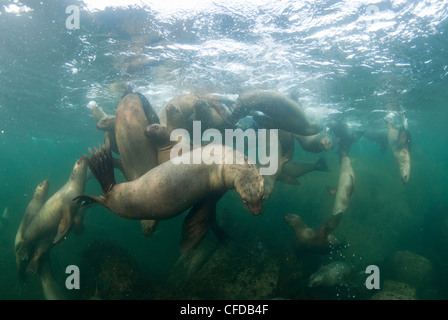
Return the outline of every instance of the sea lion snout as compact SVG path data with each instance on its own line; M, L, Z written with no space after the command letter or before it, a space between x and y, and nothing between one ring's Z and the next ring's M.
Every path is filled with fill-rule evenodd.
M246 201L245 202L249 210L252 215L257 216L261 214L263 210L263 203L262 198L261 200L252 202Z

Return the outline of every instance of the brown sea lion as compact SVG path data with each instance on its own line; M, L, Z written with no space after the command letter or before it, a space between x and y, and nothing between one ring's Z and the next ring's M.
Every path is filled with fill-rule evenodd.
M150 124L149 119L153 123L159 123L158 118L148 101L143 95L135 93L128 93L121 100L116 111L115 132L118 148L126 176L131 181L136 179L148 171L157 166L157 151L155 147L144 135L144 129ZM147 113L152 114L152 117L148 118ZM153 111L144 111L148 109Z
M300 185L300 183L297 179L307 173L314 171L329 171L328 168L327 163L324 157L320 157L316 162L312 163L296 161L290 161L286 163L278 179L280 181L284 183L295 185Z
M265 192L265 199L269 199L273 191L275 184L277 180L282 174L284 166L292 159L294 152L294 141L290 133L282 130L278 130L278 160L279 158L278 168L276 173L271 175L263 175L264 180ZM269 137L266 141L270 141Z
M408 183L410 175L411 162L410 157L410 151L412 142L410 134L404 126L399 129L395 128L391 123L388 123L388 142L393 154L395 159L398 164L401 178L404 184Z
M116 184L111 159L110 146L106 140L105 148L101 148L94 153L90 148L91 158L87 158L90 169L100 183L104 196L96 196L84 195L74 198L79 203L83 201L87 203L97 202L123 218L132 219L147 219L164 220L173 218L208 197L225 192L235 188L253 215L258 215L262 212L264 191L263 180L255 165L247 162L243 164L226 164L224 159L229 157L229 153L235 157L237 152L231 148L223 146L222 159L222 164L213 163L203 155L201 164L176 164L171 161L164 162L146 173L138 179L128 182Z
M36 214L23 234L22 239L15 247L16 252L24 259L28 259L33 252L33 256L28 266L27 271L33 273L38 269L39 261L40 257L54 244L62 240L70 230L73 216L78 212L81 205L71 200L84 192L87 172L87 161L83 158L79 158L75 163L68 181L54 194L46 201L37 214Z
M333 209L332 214L335 215L345 212L349 205L354 192L355 182L355 175L352 167L351 162L345 150L341 150L340 155L340 171L339 175L338 184L335 194L335 200Z
M115 130L115 134L118 150L120 154L121 162L125 177L129 181L135 180L151 169L158 165L157 158L157 150L154 144L145 137L144 130L149 124L156 123L160 123L157 115L147 99L142 94L130 92L124 95L121 100L116 111ZM157 225L157 221L141 221L143 235L147 237L151 236L156 229Z
M173 98L159 111L158 115L161 123L164 124L170 133L175 129L179 128L186 129L191 135L192 129L192 125L194 110L194 106L198 100L198 96L193 93L179 95Z
M283 217L288 225L292 228L296 237L296 246L299 251L326 252L336 247L340 242L332 235L330 233L336 229L342 217L342 213L334 215L324 223L321 227L314 229L308 227L300 216L293 214L289 214Z
M323 151L328 151L332 149L336 144L332 142L330 138L327 133L321 132L317 133L317 134L309 136L304 136L296 134L293 134L293 137L298 141L301 146L305 151L315 153L319 153Z
M210 128L216 129L222 131L226 129L231 129L235 126L229 121L230 115L230 111L227 109L211 96L204 96L200 97L194 106L194 121L201 121L201 126L203 131Z
M276 128L301 135L307 136L316 134L322 129L322 125L310 121L305 113L299 103L291 99L282 93L274 91L260 91L249 92L240 96L237 105L232 113L230 121L235 125L239 119L241 119L255 111L262 112L266 117L270 119L270 128Z
M168 130L164 125L160 124L152 124L145 128L144 133L147 138L156 146L157 150L158 164L161 164L169 160L170 160L170 153L173 146L179 142L175 141L170 141L170 134Z
M26 229L29 225L32 220L37 214L43 205L47 200L48 196L49 184L48 180L45 180L36 187L34 192L33 197L27 206L26 210L19 227L15 237L15 248L23 239L23 235ZM25 273L28 261L23 260L17 252L15 252L17 269L18 273L18 284L20 288L25 282Z

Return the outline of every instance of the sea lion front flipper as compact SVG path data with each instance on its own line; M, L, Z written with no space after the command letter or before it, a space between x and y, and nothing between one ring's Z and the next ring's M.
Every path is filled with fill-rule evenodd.
M59 224L57 233L53 241L54 244L60 242L67 233L71 226L72 222L72 216L70 207L69 207L62 213L62 217Z
M159 220L141 220L142 232L142 233L145 237L149 237L153 235L155 232L159 223Z

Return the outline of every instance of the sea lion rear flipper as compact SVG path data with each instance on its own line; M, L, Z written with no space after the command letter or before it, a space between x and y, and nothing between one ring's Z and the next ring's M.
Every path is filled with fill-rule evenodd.
M105 206L103 207L107 207L106 200L106 198L102 196L82 195L76 197L72 200L78 203L82 203L81 206L83 207L94 204L99 204Z
M67 233L71 226L72 222L72 218L71 209L67 208L63 213L59 224L57 233L53 241L54 245L55 244L61 241L62 239Z
M211 222L213 222L216 214L216 204L218 200L222 197L221 193L220 195L213 197L207 198L196 204L191 208L183 223L182 228L182 236L180 246L182 255L193 248L198 244L205 234Z

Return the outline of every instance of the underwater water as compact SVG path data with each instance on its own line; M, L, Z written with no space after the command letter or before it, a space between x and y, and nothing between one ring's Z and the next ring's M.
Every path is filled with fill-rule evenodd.
M78 235L73 232L50 249L53 276L66 299L345 299L448 299L448 191L448 89L448 3L444 1L369 0L347 1L157 1L117 1L113 7L105 1L2 1L0 5L0 215L7 208L0 225L0 299L45 299L39 275L29 275L23 288L19 291L14 247L16 233L37 185L47 178L50 184L49 197L65 184L77 159L91 147L104 142L104 132L98 130L88 103L94 101L108 114L114 114L127 84L147 98L157 112L172 98L190 92L219 95L237 102L239 95L252 90L276 90L300 103L309 119L324 126L332 120L344 120L351 130L365 131L386 128L385 117L392 111L407 120L407 129L412 138L410 179L405 185L401 180L399 168L390 148L381 153L380 145L363 136L351 146L349 155L356 178L356 186L350 203L333 235L342 241L341 245L323 253L297 252L295 233L283 220L286 214L298 214L310 228L317 228L331 217L335 199L328 193L327 186L336 187L340 171L338 148L318 153L306 152L296 141L293 160L313 163L322 156L327 160L329 172L314 171L300 177L300 186L277 182L270 198L265 200L262 215L252 216L235 190L229 190L217 204L217 222L231 238L223 245L210 230L194 252L182 257L180 251L181 230L186 213L160 223L155 234L148 238L143 237L139 221L123 219L102 206L87 208L84 219L84 232ZM332 285L309 287L310 277L322 267L336 261L344 262L351 270ZM79 266L81 280L80 289L66 290L66 267L70 265ZM366 268L372 264L379 268L380 289L366 287ZM85 194L102 195L102 190L94 177L86 182ZM116 170L117 182L124 182L124 177ZM65 10L74 5L79 11ZM77 12L79 19L69 20Z

